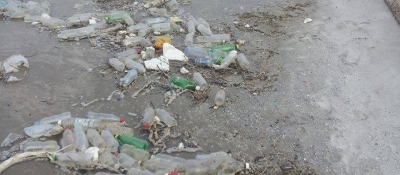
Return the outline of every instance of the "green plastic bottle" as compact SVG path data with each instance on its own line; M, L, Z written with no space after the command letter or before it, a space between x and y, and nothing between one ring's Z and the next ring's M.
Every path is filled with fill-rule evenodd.
M238 45L232 44L227 44L223 45L220 45L211 47L210 51L213 52L216 50L219 50L225 52L229 52L233 50L237 50L238 49Z
M196 90L196 86L198 86L194 82L188 79L179 77L176 77L172 78L172 84L183 89Z
M107 22L120 22L124 21L124 15L127 15L132 16L126 12L120 12L118 13L112 13L110 14L105 18Z
M134 137L126 135L117 135L115 136L119 143L120 142L122 144L128 144L136 147L137 148L148 151L149 143L147 141Z

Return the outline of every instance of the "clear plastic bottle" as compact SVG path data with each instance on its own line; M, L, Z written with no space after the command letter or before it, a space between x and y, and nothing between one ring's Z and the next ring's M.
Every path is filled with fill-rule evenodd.
M138 69L139 71L139 73L143 73L147 71L146 70L145 67L141 64L132 60L127 57L124 58L120 60L125 64L125 67L130 70L133 69Z
M155 58L155 48L153 47L146 47L146 52L147 58L152 59L150 58Z
M177 24L173 21L171 19L170 24L170 26L172 30L172 31L177 32L184 32L184 30L181 26Z
M208 154L200 154L195 156L196 159L208 159L216 157L231 157L228 154L228 153L221 151L219 152L215 152Z
M138 36L142 36L143 37L147 35L151 30L152 29L148 26L146 25L142 27L138 32Z
M49 136L56 135L62 132L63 130L63 128L62 127L58 125L48 124L42 124L40 125L35 125L28 127L24 128L24 133L28 136L32 138L38 138L44 136Z
M122 17L124 21L128 26L133 26L134 25L134 21L131 16L130 14L126 13L125 14L124 13Z
M140 45L144 47L148 47L153 45L149 40L141 36L136 36L136 37L125 39L122 41L122 43L125 47L129 47L136 46Z
M210 53L208 49L200 47L194 46L189 46L184 49L184 54L189 58L210 58Z
M169 11L173 12L178 10L179 8L179 3L175 0L169 0L169 1L165 3L165 5Z
M10 17L13 18L22 18L24 17L26 13L25 8L24 8L22 3L17 1L10 1L12 2L7 2L9 3L5 5L6 10L10 13Z
M101 164L106 165L110 167L114 167L117 163L118 165L118 158L111 153L112 152L106 151L104 152L100 155L99 160Z
M115 70L119 71L123 71L125 68L125 66L122 62L115 58L110 58L109 61L110 66L114 68Z
M130 26L126 28L127 33L135 33L137 32L144 27L148 26L147 27L149 26L143 23L139 23L133 26Z
M246 57L243 53L239 53L237 56L237 60L239 64L240 67L246 70L248 70L250 66L250 64Z
M159 17L155 18L151 18L146 20L146 22L149 26L150 25L158 23L164 23L168 22L169 24L170 18L168 17Z
M63 150L66 152L75 152L77 148L77 144L74 133L73 132L69 127L66 127L64 130L62 137L60 140L60 144L62 148L66 148Z
M187 34L186 34L184 42L185 44L185 46L189 46L193 45L194 34L190 33L189 33Z
M156 154L154 158L160 160L169 162L179 164L184 164L187 160L183 158L171 156L166 154L158 153L160 154Z
M204 24L199 24L197 27L197 29L202 35L207 36L211 36L212 35L212 31L208 28L203 25Z
M157 32L166 33L171 31L171 27L169 22L163 22L165 23L161 23L153 24L151 27L153 31L153 32Z
M124 127L117 123L111 123L106 125L105 129L109 131L114 135L123 135L121 134L126 135L133 136L134 132L132 128L128 127Z
M131 168L127 173L127 175L157 175L147 170L143 170L138 168Z
M232 39L231 38L230 34L213 34L210 36L199 36L196 38L196 42L199 43L211 43L218 44L228 42Z
M162 122L168 127L176 126L177 124L177 123L176 119L169 114L165 109L161 109L157 108L155 111L156 114L160 120Z
M103 138L107 145L107 149L112 152L117 152L118 150L119 143L118 142L114 137L110 131L106 130L102 130L101 133L101 137Z
M128 57L129 55L140 54L140 49L135 49L136 48L132 49L128 49L125 51L117 53L114 55L115 58L120 59L125 58L123 57Z
M197 21L201 24L205 26L206 28L210 29L210 26L208 22L207 22L202 18L197 18Z
M89 36L93 34L95 31L95 27L93 26L86 26L88 27L84 27L75 29L64 30L60 32L57 36L58 38L63 39L71 39L77 37Z
M20 146L20 150L24 151L25 152L44 151L49 152L57 151L61 148L60 147L57 142L53 140L48 140L50 141L43 141L45 142L39 141L33 141L27 142Z
M226 68L236 60L237 56L237 51L234 50L230 52L229 53L222 61L220 65L222 68Z
M168 12L167 9L163 8L149 8L148 11L152 16L157 17L164 17L168 16Z
M94 175L123 175L121 174L114 174L103 172L98 172Z
M143 124L145 129L149 130L154 124L156 122L155 117L155 112L153 108L151 107L149 107L145 109L143 116L142 122Z
M95 119L77 118L67 118L59 121L58 120L58 124L63 126L66 127L66 126L73 127L77 125L81 125L82 126L86 129L91 128L98 128L108 122L106 121L103 122L101 119Z
M43 118L40 120L36 122L35 121L35 125L42 124L50 123L51 124L55 124L60 120L66 119L67 118L71 118L71 112L67 111L69 112L66 112L59 114Z
M66 25L65 21L60 19L48 16L42 15L41 21L42 25L43 25L49 28L56 29L61 28L66 26Z
M144 161L148 160L150 156L149 152L135 147L135 146L127 144L125 144L119 147L119 151L120 153L124 153L139 161Z
M213 61L209 59L205 58L191 58L190 57L189 62L195 65L203 66L207 67L211 67L213 63Z
M111 121L123 123L125 122L125 119L123 118L118 117L113 114L101 113L97 113L90 111L87 114L87 118L98 119L100 119L104 121Z
M156 174L166 174L170 172L175 171L175 170L178 166L177 164L166 161L162 161L158 159L153 158L149 160L144 162L143 167L148 170L155 173Z
M79 164L80 165L89 165L94 164L93 158L93 154L89 153L62 153L60 154L59 154L54 157L53 156L53 161L59 162L62 164L75 165Z
M196 31L194 22L191 20L189 20L186 24L188 31L188 33L194 35Z
M193 78L193 80L199 87L198 91L199 90L203 91L209 88L209 85L208 84L202 75L198 72L194 72L193 75L192 80Z
M97 147L101 150L104 150L105 149L107 145L103 138L100 135L97 131L98 130L92 129L91 128L87 130L87 138L90 143L91 144L95 147Z
M225 102L225 93L224 89L220 89L220 90L216 92L218 93L216 93L214 101L217 106L222 106Z
M66 19L66 21L67 27L80 26L85 26L89 24L89 20L92 16L92 14L90 13L85 13L83 14L75 14L72 16Z
M128 155L124 153L119 153L118 158L119 162L123 168L128 169L129 169L133 167L139 167L140 165L140 161L138 161Z
M136 68L134 69L129 70L127 74L122 78L120 80L120 85L125 87L130 85L133 81L135 79L136 79L139 73L139 69Z
M85 132L84 128L80 125L78 125L74 127L75 138L77 146L77 150L80 152L85 152L88 147L89 147L89 143L87 138Z
M196 27L200 24L197 20L193 15L189 15L188 18L188 20L193 22L194 23L194 27Z
M24 22L40 22L41 20L41 16L32 15L28 14L27 13L24 17Z

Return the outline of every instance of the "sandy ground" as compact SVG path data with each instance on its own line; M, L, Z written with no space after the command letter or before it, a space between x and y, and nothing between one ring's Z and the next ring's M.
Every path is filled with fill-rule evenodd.
M252 163L253 170L247 173L260 174L396 174L399 170L399 117L400 109L399 77L400 69L399 51L400 39L399 26L383 1L365 2L361 0L350 1L344 0L316 1L304 0L287 2L247 0L195 1L183 8L183 15L192 14L196 17L202 17L214 26L213 31L231 32L233 37L247 40L241 48L251 62L252 68L247 74L235 69L225 72L218 72L190 67L190 71L197 70L203 73L212 86L208 99L203 103L196 104L189 93L183 94L166 109L177 117L179 125L173 130L180 133L186 132L189 136L172 140L166 146L176 146L182 138L194 141L204 148L204 153L218 151L230 151L237 160ZM105 98L117 88L116 83L122 74L100 74L99 69L106 67L106 60L115 53L111 49L92 49L88 41L59 42L53 33L25 23L20 20L0 21L0 58L5 59L14 54L27 55L31 68L14 75L25 78L20 82L13 83L0 82L1 138L5 138L9 132L18 132L40 118L70 110L76 116L85 116L88 111L111 113L127 118L129 126L134 127L140 120L140 115L152 100L156 106L162 106L164 89L157 87L131 100L130 95L148 81L158 78L162 80L163 76L151 73L138 79L128 91L125 98L109 102L101 101L85 108L70 106L76 103L87 102L97 98ZM2 174L64 174L49 163L31 161L11 167ZM75 4L83 4L78 0L65 2L51 1L52 16L64 18L76 13L93 12L98 8L88 2L83 8L73 8ZM226 86L227 104L219 110L212 110L214 93L221 85ZM181 48L183 34L173 38L173 44ZM144 138L149 134L142 130L135 130L137 136ZM178 65L170 72L170 76L178 75ZM195 154L176 154L191 159ZM128 112L138 113L139 117L129 117ZM313 18L311 23L303 23L304 18ZM94 67L93 71L87 70Z

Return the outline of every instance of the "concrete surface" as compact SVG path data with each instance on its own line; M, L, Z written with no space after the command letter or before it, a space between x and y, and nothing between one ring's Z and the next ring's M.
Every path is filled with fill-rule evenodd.
M392 11L393 15L400 24L400 0L385 0L386 3L390 9Z

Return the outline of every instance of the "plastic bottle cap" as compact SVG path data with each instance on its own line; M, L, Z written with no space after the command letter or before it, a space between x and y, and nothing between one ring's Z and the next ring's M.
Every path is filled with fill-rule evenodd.
M145 129L149 130L151 128L151 124L149 123L145 123L144 125Z
M57 161L57 157L54 155L50 155L48 156L51 161Z
M120 146L122 145L118 146L117 150L119 151L117 152L121 152L122 146Z
M120 118L120 123L124 123L125 121L125 119L124 118Z
M63 120L60 120L56 123L59 125L61 125L62 121Z

